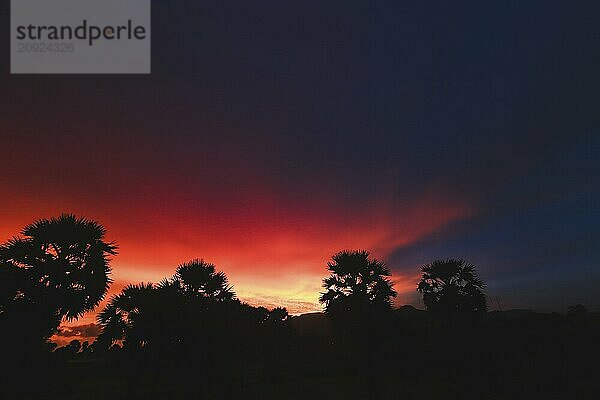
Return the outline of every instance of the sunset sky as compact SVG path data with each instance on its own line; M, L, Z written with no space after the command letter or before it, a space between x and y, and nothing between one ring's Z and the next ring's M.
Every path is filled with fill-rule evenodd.
M286 306L293 313L321 310L317 300L328 257L342 249L366 248L392 268L399 304L422 306L415 291L418 266L438 258L462 257L478 266L494 308L528 308L543 311L565 311L568 305L580 303L599 311L600 245L600 74L600 41L594 14L584 7L561 8L562 2L475 2L463 8L449 2L432 12L417 2L366 2L356 6L345 2L240 2L234 6L215 2L154 2L152 14L152 75L142 76L10 76L8 62L0 63L0 242L9 238L35 219L70 212L100 221L121 248L113 263L114 293L129 282L156 281L173 273L177 264L198 257L214 263L228 275L239 297L253 304ZM9 37L1 36L2 56L8 57ZM8 14L8 2L2 3L0 13Z

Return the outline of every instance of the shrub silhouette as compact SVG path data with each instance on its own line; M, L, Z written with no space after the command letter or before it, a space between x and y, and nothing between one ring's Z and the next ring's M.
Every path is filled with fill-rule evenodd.
M484 293L485 283L478 277L474 266L465 262L464 260L449 259L436 261L422 267L422 276L417 290L423 294L423 301L428 310L437 313L448 315L467 312L477 312L482 313L487 311L486 299Z
M269 313L266 321L272 325L279 325L284 323L288 321L289 319L289 315L287 309L282 307L277 307L272 310Z

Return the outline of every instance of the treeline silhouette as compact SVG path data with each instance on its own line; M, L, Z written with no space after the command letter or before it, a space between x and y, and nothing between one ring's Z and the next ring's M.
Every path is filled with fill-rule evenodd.
M0 335L4 365L1 385L3 398L94 399L300 399L311 398L344 399L473 399L594 398L597 394L600 318L581 305L570 306L566 314L542 314L521 310L487 312L485 285L477 274L476 267L460 259L438 260L422 267L422 277L416 289L422 294L426 312L407 305L394 310L392 299L396 296L389 269L366 251L342 251L332 256L320 299L326 312L291 316L284 307L269 310L240 302L224 273L200 258L177 266L173 275L159 282L130 285L111 298L97 316L100 333L93 343L74 341L60 348L48 341L63 320L74 320L96 307L105 298L110 284L110 259L118 251L115 243L105 241L106 231L98 222L65 214L56 218L39 220L24 228L20 235L0 246Z

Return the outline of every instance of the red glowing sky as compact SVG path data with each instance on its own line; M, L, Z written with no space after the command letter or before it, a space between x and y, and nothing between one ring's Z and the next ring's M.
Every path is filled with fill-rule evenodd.
M340 157L329 160L322 155L331 147L327 145L317 153L307 153L313 165L304 165L281 155L298 152L282 137L246 132L246 128L222 122L213 127L212 119L170 104L151 127L134 109L124 117L127 105L106 107L79 114L77 119L64 124L44 113L35 124L20 116L4 121L8 131L14 132L0 161L2 183L0 197L0 240L10 238L29 222L67 212L97 220L108 229L108 239L118 242L119 252L112 262L114 283L110 293L120 290L127 283L145 281L156 282L171 275L178 264L194 258L204 258L226 272L239 298L253 304L286 306L292 313L321 310L318 299L329 256L342 249L368 249L375 257L385 260L388 254L475 212L474 202L452 194L436 183L414 185L404 184L385 166L348 164ZM199 133L186 135L165 135L160 121L178 121L183 119L191 126L204 126ZM414 274L394 276L400 304L405 300L404 293L414 293L416 269ZM126 120L121 124L115 115Z
M418 266L438 258L461 257L475 264L488 286L488 294L507 307L554 311L579 303L598 309L598 226L598 104L599 82L595 64L597 23L584 24L562 12L547 13L556 17L542 28L518 22L506 30L506 20L474 19L470 13L453 13L454 23L443 13L424 20L420 8L403 10L400 26L396 13L371 14L376 8L296 7L278 16L253 4L236 15L227 7L210 12L205 4L180 6L162 1L154 37L152 74L143 76L97 75L0 75L0 241L10 238L32 221L68 212L100 221L121 250L113 261L113 294L129 282L155 281L171 275L179 263L201 257L225 271L240 298L253 304L286 306L291 313L319 310L318 298L329 257L341 249L366 249L391 267L398 294L397 304L418 303L415 291Z
M172 274L177 264L193 258L203 258L214 263L227 274L239 297L250 303L268 306L281 305L296 313L319 310L318 297L322 278L326 275L326 261L333 253L342 249L364 248L371 250L374 256L384 259L391 250L408 244L466 215L470 209L460 204L440 204L425 192L409 204L395 204L390 201L373 200L352 213L344 206L331 201L292 202L266 187L253 187L242 189L236 198L211 202L174 187L158 191L153 187L131 190L127 196L110 199L60 194L29 196L23 193L4 193L0 209L2 224L0 235L3 239L14 235L26 224L37 218L53 216L67 211L97 219L108 229L108 239L118 241L120 252L112 261L114 283L111 292L120 290L126 282L155 281ZM413 276L394 276L401 301L403 293L415 290Z

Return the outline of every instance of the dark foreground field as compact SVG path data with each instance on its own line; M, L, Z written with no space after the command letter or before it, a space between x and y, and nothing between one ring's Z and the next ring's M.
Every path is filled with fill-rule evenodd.
M3 375L3 399L227 399L589 399L598 398L600 385L598 372L600 320L596 314L576 315L540 314L517 310L489 313L484 320L467 326L442 326L423 312L408 306L395 311L394 323L377 337L358 343L345 342L336 335L323 314L309 314L294 318L275 340L234 343L209 357L199 357L197 353L174 350L167 355L148 350L134 353L115 348L106 353L91 352L72 354L60 351L30 358L10 349L10 359L4 358L5 365L14 367Z

